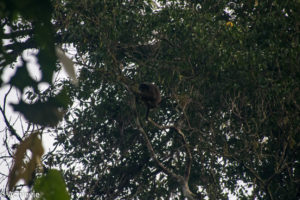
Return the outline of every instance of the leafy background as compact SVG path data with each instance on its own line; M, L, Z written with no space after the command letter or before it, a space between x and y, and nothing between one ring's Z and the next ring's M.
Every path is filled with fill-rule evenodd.
M14 105L14 109L22 113L26 119L40 127L54 126L53 131L56 135L55 145L61 150L48 153L41 160L45 169L40 178L47 183L47 170L54 168L61 170L72 199L201 199L227 199L231 193L239 199L299 199L299 47L299 1L178 1L50 1L53 9L45 20L50 23L40 22L40 18L28 17L26 13L19 12L29 23L17 23L12 14L6 12L7 20L1 20L2 26L9 25L14 31L7 35L2 31L2 35L16 40L10 45L3 44L2 52L6 62L1 62L1 73L25 48L39 48L38 58L43 75L40 82L47 81L50 85L46 91L37 91L37 81L29 78L24 66L19 67L14 77L7 83L21 90L31 85L36 99L31 104L24 102ZM79 86L75 86L66 81L57 83L50 82L56 61L54 45L75 46L74 61L78 69ZM149 123L144 121L146 107L134 99L140 82L153 82L160 88L163 101L159 108L151 111ZM22 142L26 134L12 133L9 121L5 124L14 137L19 136ZM29 37L24 48L17 40L24 35ZM51 32L45 33L40 24L51 27ZM21 31L33 30L33 35ZM33 46L29 46L31 38L35 41ZM15 57L11 58L8 52L14 53ZM63 123L58 123L63 117Z

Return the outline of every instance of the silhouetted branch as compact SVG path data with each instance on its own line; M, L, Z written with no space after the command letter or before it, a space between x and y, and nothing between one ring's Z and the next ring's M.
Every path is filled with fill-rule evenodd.
M6 94L4 98L3 109L0 105L0 112L1 112L4 119L6 125L11 134L11 135L15 136L18 140L20 143L22 140L22 138L17 134L16 130L12 127L7 118L5 112L5 108L7 97L10 92L12 88L12 85Z

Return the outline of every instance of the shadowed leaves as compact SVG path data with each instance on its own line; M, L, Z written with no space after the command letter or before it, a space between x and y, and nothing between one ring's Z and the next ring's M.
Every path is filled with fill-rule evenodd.
M57 125L58 123L62 118L64 114L64 108L65 110L70 102L70 101L69 97L67 95L65 90L64 90L55 97L50 97L47 101L43 101L39 100L36 102L32 104L25 103L24 101L21 101L17 104L11 104L15 111L21 112L27 120L35 124L37 124L43 126L48 126L52 127Z

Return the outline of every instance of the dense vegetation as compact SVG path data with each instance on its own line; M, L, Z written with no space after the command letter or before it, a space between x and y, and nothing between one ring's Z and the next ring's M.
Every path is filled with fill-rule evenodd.
M56 143L60 150L47 155L43 165L48 168L60 168L63 172L67 187L73 199L179 199L190 198L227 199L230 193L241 199L296 199L300 197L299 169L300 79L300 47L299 42L300 20L300 1L156 1L85 1L54 0L53 4L52 19L55 44L76 47L75 61L78 70L79 87L64 82L64 90L58 96L50 98L55 106L69 107L62 123L58 124L53 131L57 132ZM135 98L138 85L143 82L153 82L160 88L162 97L160 106L150 112L150 119L147 123L144 117L147 108ZM48 97L57 82L48 90L41 94L41 98ZM61 96L65 96L67 92L69 100L61 101ZM50 125L48 121L37 123L43 126ZM55 124L59 118L50 123Z

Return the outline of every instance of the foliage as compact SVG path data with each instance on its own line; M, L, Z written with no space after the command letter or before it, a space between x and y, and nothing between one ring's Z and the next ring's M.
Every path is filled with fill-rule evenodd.
M57 166L64 169L64 176L72 199L198 199L202 198L215 199L227 199L230 193L235 195L238 199L296 199L300 197L299 184L299 108L300 56L299 33L300 5L298 0L286 1L178 1L152 0L138 1L86 1L54 0L53 26L57 35L55 42L73 45L76 49L76 61L79 66L79 87L66 85L71 99L74 104L64 117L65 122L57 128L56 144L62 147L63 151L48 154L44 165L50 167ZM138 83L153 82L161 89L162 101L159 108L151 111L149 122L144 122L146 107L136 99ZM22 87L16 80L9 83ZM31 84L30 80L25 79L26 83Z
M21 94L26 93L29 87L37 94L41 93L38 89L38 84L45 82L51 85L54 71L57 70L56 61L56 57L54 45L54 33L51 21L51 17L53 9L49 0L44 1L28 0L30 1L5 0L0 3L1 33L0 31L1 39L5 39L7 41L1 40L0 75L9 67L16 68L16 72L8 83L3 83L1 78L0 82L1 88L8 84L17 88ZM39 100L30 104L22 100L17 104L10 105L17 111L21 112L28 121L44 126L54 126L61 120L61 116L55 113L60 113L59 108L63 108L66 109L68 100L66 98L64 103L57 97L51 97L51 102ZM36 55L42 76L40 80L36 80L29 75L28 68L28 62L24 57L24 52L29 49L38 49ZM18 59L21 60L17 67L15 63Z
M62 41L74 45L78 51L77 62L80 66L80 87L71 91L71 98L78 103L66 116L66 123L57 139L57 144L63 145L65 152L52 156L52 165L65 166L70 167L65 172L68 188L74 198L128 199L191 198L201 195L210 199L226 199L229 191L241 199L249 198L266 199L295 199L299 195L299 183L297 179L299 172L299 127L299 39L299 1L250 1L246 2L234 1L156 1L106 1L58 1L54 2L55 12L55 27L61 34ZM145 110L144 106L135 102L134 90L140 82L155 82L162 91L163 101L158 109L150 113L153 120L147 123L143 121ZM247 188L251 188L251 192L247 194ZM189 151L192 157L189 163Z
M38 199L49 200L55 199L58 200L63 200L70 199L69 195L66 189L65 183L62 176L60 172L56 170L49 170L46 174L41 177L40 177L35 181L34 190L34 191L39 193L39 195Z
M8 176L8 190L13 192L19 180L23 179L28 187L33 184L37 169L41 164L41 158L44 152L41 140L39 136L43 132L37 131L29 131L31 126L40 125L43 129L47 126L55 126L61 120L64 112L60 110L67 108L70 102L66 91L62 90L54 95L49 95L45 96L38 88L39 84L45 82L52 86L52 77L54 72L57 68L56 57L54 45L54 34L51 20L53 8L49 0L42 1L30 0L25 1L9 0L0 1L0 19L1 29L0 34L1 38L0 59L0 75L2 76L7 68L16 68L16 72L6 84L1 78L0 83L1 89L9 84L10 88L4 97L3 106L0 106L0 110L8 130L20 143L18 144L14 154L10 152L11 150L8 146L6 133L4 143L8 152L8 157L13 158L13 165ZM21 137L8 119L6 112L6 99L13 86L20 92L21 96L27 94L31 103L21 98L18 104L11 104L14 110L22 113L29 123L27 131ZM37 191L44 195L49 199L48 195L53 196L52 192L46 191L48 187L56 188L50 185L59 182L57 186L61 187L57 195L62 197L59 199L67 199L68 195L61 183L63 180L59 179L55 176L48 175L42 179ZM36 80L29 75L28 62L25 58L25 52L30 49L36 49L37 52L35 56L40 66L42 76L40 80ZM58 54L58 47L56 51L61 61L70 63L68 58L62 53ZM74 70L72 65L68 66L69 73ZM30 150L31 156L27 156ZM43 182L46 179L47 184ZM30 87L32 91L28 90Z

